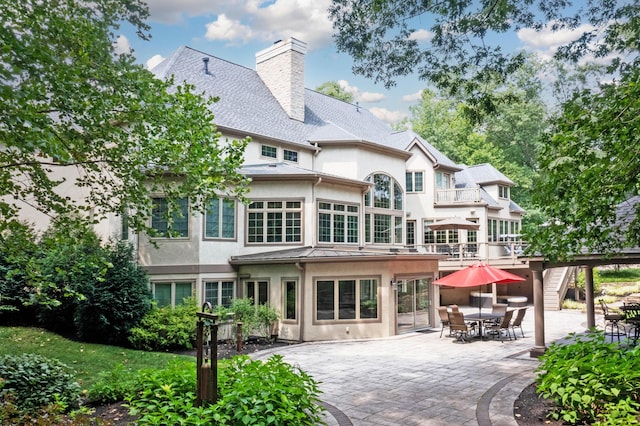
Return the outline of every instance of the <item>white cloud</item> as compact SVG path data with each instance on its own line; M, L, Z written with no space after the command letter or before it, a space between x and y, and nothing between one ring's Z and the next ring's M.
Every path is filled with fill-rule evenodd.
M251 28L243 25L238 21L229 19L226 15L222 14L218 16L217 20L211 22L206 25L207 30L205 36L206 39L211 40L225 40L231 42L235 42L239 41L244 44L251 38L252 34Z
M353 95L354 101L361 102L372 103L376 103L386 99L385 95L381 93L367 92L361 92L357 86L352 86L345 80L340 80L337 82L343 90Z
M402 97L402 101L405 102L416 102L421 100L422 98L423 89L411 94L405 95Z
M409 39L414 40L421 42L421 41L424 42L429 41L433 38L434 34L433 32L427 30L421 29L420 30L414 31L409 37Z
M124 35L120 35L114 44L115 52L118 54L126 53L130 53L131 52L131 48L130 44L128 40Z
M331 0L278 0L267 2L260 0L183 0L179 2L172 0L154 0L149 3L151 20L170 24L184 22L185 18L198 16L207 17L211 16L216 17L207 25L206 38L210 40L225 40L232 44L242 44L251 40L272 41L294 37L307 43L309 51L331 45L333 29L327 11Z
M392 123L396 123L409 116L405 113L400 111L391 111L387 109L374 107L369 109L372 114L381 120L391 124Z
M158 54L156 54L148 60L147 59L146 66L148 70L149 68L149 70L153 68L165 59L164 57Z
M538 31L531 28L520 29L517 34L518 38L524 43L526 50L534 52L543 59L547 60L551 59L559 47L577 39L584 33L588 31L592 31L594 27L588 24L584 24L573 30L569 29L561 29L557 31L552 31L553 22L549 22L542 30Z

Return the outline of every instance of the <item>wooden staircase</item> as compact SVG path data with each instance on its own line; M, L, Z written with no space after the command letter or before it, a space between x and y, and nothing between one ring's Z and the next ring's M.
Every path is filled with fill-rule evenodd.
M545 270L543 277L544 289L544 310L560 310L569 285L579 268L574 266L569 267L563 267L553 268Z

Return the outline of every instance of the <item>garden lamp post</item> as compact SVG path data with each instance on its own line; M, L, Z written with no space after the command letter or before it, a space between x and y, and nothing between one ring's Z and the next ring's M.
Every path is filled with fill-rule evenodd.
M202 307L202 312L196 312L197 320L196 337L197 359L197 375L196 406L202 406L203 400L214 405L217 401L217 338L218 326L217 322L218 315L213 313L212 305L208 302L205 302ZM209 311L205 313L205 308Z

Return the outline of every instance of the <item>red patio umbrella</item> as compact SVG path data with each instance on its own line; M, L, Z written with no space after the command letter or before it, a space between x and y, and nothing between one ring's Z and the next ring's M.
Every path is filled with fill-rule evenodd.
M481 288L482 285L495 283L498 284L505 284L525 281L525 278L494 267L483 262L479 262L463 269L452 273L432 282L435 284L461 288L478 286ZM480 311L482 306L482 302L480 298Z

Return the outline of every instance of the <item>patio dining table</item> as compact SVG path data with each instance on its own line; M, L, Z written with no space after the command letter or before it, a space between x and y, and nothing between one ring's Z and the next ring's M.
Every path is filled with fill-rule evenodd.
M483 329L482 322L489 320L496 320L502 318L503 315L491 313L478 312L478 313L465 314L464 317L465 321L479 321L479 327L478 336L483 339Z

